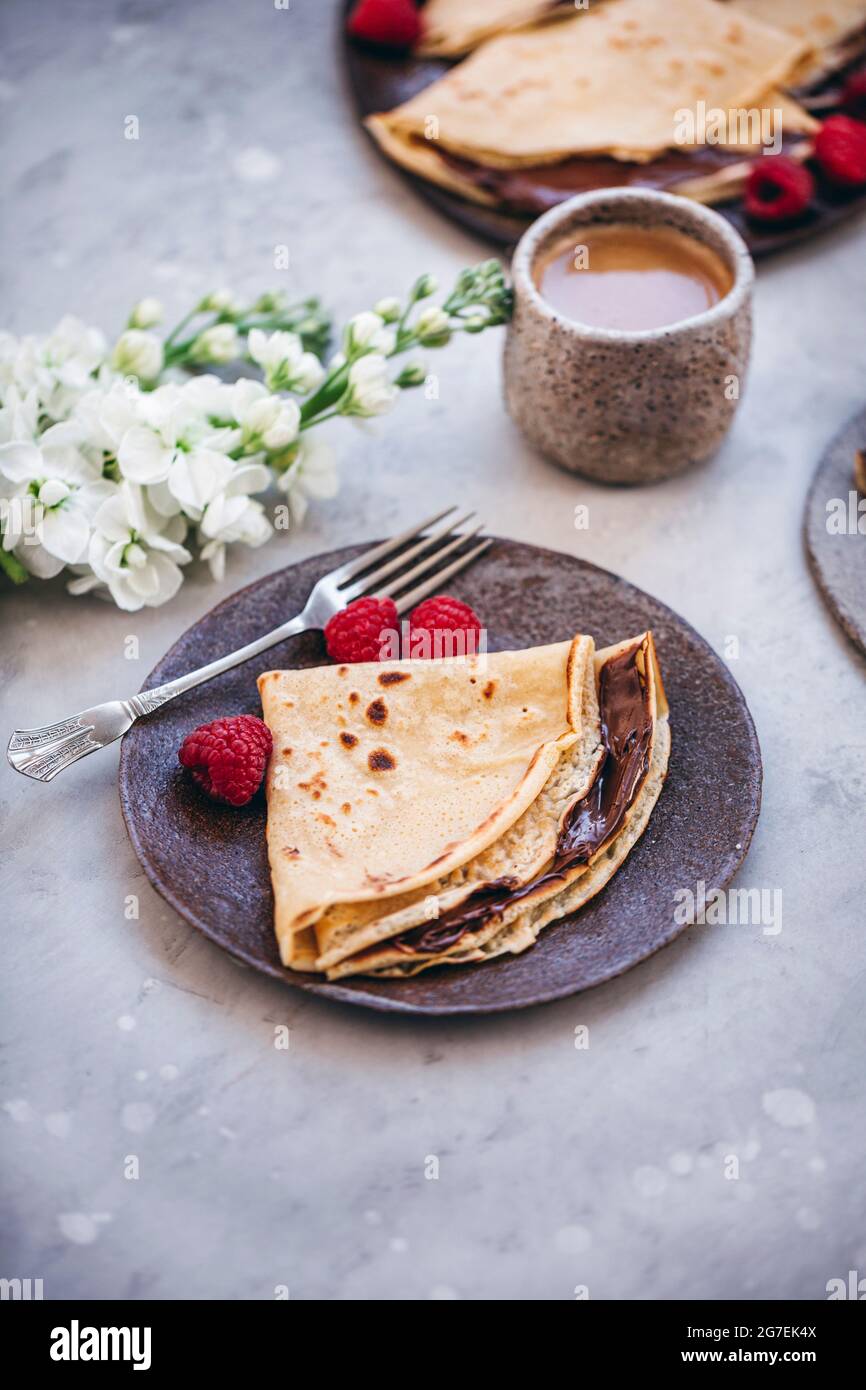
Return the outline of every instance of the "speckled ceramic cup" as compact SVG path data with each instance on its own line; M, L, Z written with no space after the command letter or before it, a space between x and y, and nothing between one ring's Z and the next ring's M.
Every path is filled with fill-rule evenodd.
M754 267L744 241L726 220L712 210L671 194L639 189L607 189L578 195L542 216L520 239L511 265L516 302L504 353L505 396L509 413L532 444L563 468L604 482L622 484L648 483L668 477L714 455L730 427L746 378L752 334L751 304ZM730 292L705 312L660 328L635 331L591 327L566 318L541 295L532 276L538 261L574 229L609 223L629 223L648 228L672 228L692 236L713 250L732 274Z

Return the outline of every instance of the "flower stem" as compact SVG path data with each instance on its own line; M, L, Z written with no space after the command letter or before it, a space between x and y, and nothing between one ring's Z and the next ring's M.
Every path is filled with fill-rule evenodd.
M0 548L0 567L14 584L18 585L28 581L29 573L15 556L10 552Z

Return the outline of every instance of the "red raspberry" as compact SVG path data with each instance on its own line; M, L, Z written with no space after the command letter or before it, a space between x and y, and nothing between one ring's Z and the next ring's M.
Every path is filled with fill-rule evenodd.
M241 715L216 720L198 727L185 738L178 752L179 762L189 770L196 784L213 799L237 807L248 803L261 785L272 748L272 735L263 721L251 715Z
M841 108L858 121L866 121L866 68L860 68L859 72L853 72L845 80L840 101Z
M324 630L328 654L337 662L351 663L380 660L381 634L388 629L399 632L399 619L395 603L389 598L380 599L366 597L354 601L330 619Z
M476 634L482 630L482 624L472 608L456 598L446 595L437 595L424 600L413 612L410 619L410 651L412 656L422 658L471 653L477 651L477 642L473 636L472 641L466 640L463 651L458 651L454 642L443 638L443 634L454 633ZM433 639L429 642L415 641L416 635L425 631Z
M846 114L862 121L866 121L866 67L850 75L845 82L841 99L841 105Z
M353 37L372 43L393 48L405 49L410 47L418 40L421 30L421 21L412 0L359 0L348 21L347 30Z
M815 139L815 156L823 172L832 183L844 188L853 188L866 184L866 125L846 115L833 115L824 122Z
M760 156L754 161L746 181L745 196L745 209L748 216L758 221L777 222L792 220L806 210L814 194L814 179L809 170L797 162L784 155Z

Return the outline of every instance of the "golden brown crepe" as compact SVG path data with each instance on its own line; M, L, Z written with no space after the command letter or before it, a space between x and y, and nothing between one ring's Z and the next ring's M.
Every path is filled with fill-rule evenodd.
M448 152L495 168L531 167L577 155L610 155L622 160L647 161L677 143L677 112L704 102L708 108L733 109L752 105L785 79L808 50L806 43L710 0L617 0L564 22L506 34L492 40L442 78L394 110L371 119L371 128L378 139L383 129L399 142L427 141Z
M564 11L573 12L573 5L564 0L428 0L421 12L422 36L414 51L423 56L454 57L468 53L490 37Z
M463 903L475 901L483 884L495 893L497 885L507 883L510 901L440 950L411 947L404 934L412 922L405 912L379 918L372 935L369 924L353 934L345 931L315 963L316 969L326 968L330 980L361 973L404 977L439 964L456 964L487 959L504 952L516 952L530 946L544 925L578 909L605 885L645 829L666 775L670 744L667 706L651 633L596 653L593 665L594 679L608 662L636 651L645 684L653 730L643 773L624 816L611 839L603 842L589 859L550 873L568 815L589 789L601 763L595 749L583 766L581 782L571 782L569 795L556 799L546 787L538 799L535 822L547 820L550 834L532 837L537 853L521 857L521 821L505 837L496 865L474 875L470 885L474 895L431 886L432 919ZM570 778L557 771L560 788L569 786ZM563 757L564 764L574 757L574 747ZM590 736L594 732L591 719L587 725Z
M264 717L273 735L274 749L268 773L268 848L275 901L275 926L284 964L295 965L309 953L310 937L304 932L336 904L377 902L410 892L444 876L489 847L519 819L539 794L564 751L578 739L584 674L592 655L592 639L577 636L574 641L523 651L440 660L373 663L268 673L258 679Z
M813 80L825 70L832 70L846 54L837 55L836 51L844 46L847 40L866 26L866 0L727 0L738 12L784 31L806 43L812 51L800 63L791 78L795 84Z
M605 751L602 744L593 654L594 642L583 638L570 674L571 692L569 723L578 736L563 752L541 791L519 819L482 852L447 874L434 879L417 890L383 901L345 903L328 910L313 928L318 953L313 966L328 971L347 958L460 905L480 886L507 877L513 882L530 882L550 860L555 851L559 830L571 806L588 792Z

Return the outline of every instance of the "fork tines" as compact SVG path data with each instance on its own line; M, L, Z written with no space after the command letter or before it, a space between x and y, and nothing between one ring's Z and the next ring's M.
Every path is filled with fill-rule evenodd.
M466 551L464 547L484 529L480 523L465 531L456 530L476 517L471 511L454 519L455 507L451 507L366 553L343 567L339 573L338 592L344 604L364 595L392 598L401 614L435 591L489 548L493 541L486 539ZM452 519L436 529L430 529L447 517Z

